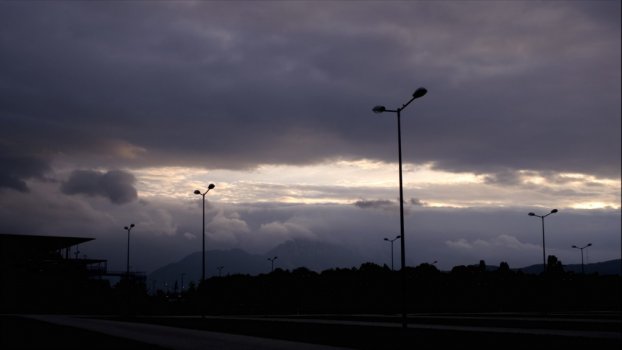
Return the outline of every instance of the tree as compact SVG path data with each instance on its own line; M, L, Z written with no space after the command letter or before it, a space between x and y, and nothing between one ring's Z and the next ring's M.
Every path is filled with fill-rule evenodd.
M503 261L500 264L499 269L499 273L509 273L511 271L508 263Z
M482 272L486 272L486 264L484 260L480 260L479 263L479 271Z
M547 261L547 270L550 274L551 273L559 274L564 272L563 266L561 261L559 261L557 257L553 255L549 255Z

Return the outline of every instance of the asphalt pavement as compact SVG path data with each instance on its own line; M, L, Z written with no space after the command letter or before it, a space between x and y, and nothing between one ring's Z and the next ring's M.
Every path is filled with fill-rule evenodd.
M293 315L271 316L145 316L122 319L111 317L52 315L30 315L25 317L67 327L73 327L169 349L251 349L255 350L274 349L294 349L311 350L348 348L363 349L410 349L431 344L442 347L457 345L477 346L481 349L498 349L501 343L505 348L522 348L535 344L552 347L593 347L601 349L619 349L622 342L619 317L613 314L592 316L578 315L545 316L531 315L462 315L409 315L408 329L402 329L398 316L383 315Z
M134 340L142 343L151 344L170 349L181 350L207 349L212 350L287 350L293 349L302 350L337 350L342 348L289 341L223 333L202 330L188 329L151 324L99 319L65 315L21 315L25 317L58 325L78 328L105 334Z

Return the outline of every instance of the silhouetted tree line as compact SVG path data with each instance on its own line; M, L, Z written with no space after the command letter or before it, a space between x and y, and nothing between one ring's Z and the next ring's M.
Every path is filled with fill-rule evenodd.
M134 313L140 310L147 310L151 301L147 295L144 283L122 281L112 286L107 279L95 279L84 276L67 274L65 270L64 274L35 275L14 279L15 285L9 286L3 285L0 295L0 313L66 313L79 314L83 313L110 314L121 314Z
M401 272L372 263L366 263L357 268L341 268L325 270L319 273L303 267L292 270L275 269L272 273L255 276L245 275L236 275L209 278L204 284L197 287L193 285L181 294L166 294L161 291L152 298L150 313L167 313L196 314L202 304L206 313L213 314L295 314L320 313L401 313ZM407 300L409 312L477 312L615 310L620 310L620 276L583 275L564 271L561 262L551 255L548 262L547 272L539 275L528 274L511 270L507 262L502 262L496 270L488 270L484 261L476 265L456 266L449 272L441 272L433 265L424 263L416 267L406 267Z
M182 291L167 292L160 290L149 296L144 281L123 279L112 287L107 280L91 279L86 276L48 273L31 275L26 280L16 276L14 289L5 285L1 306L2 312L49 312L72 313L128 314L253 314L361 313L381 313L388 314L401 312L401 271L392 271L389 267L366 262L357 268L338 268L317 272L302 267L292 270L275 269L272 273L254 276L238 274L211 278L199 285L192 283ZM621 277L565 272L560 261L550 255L546 273L535 275L512 270L506 262L501 262L497 269L489 269L483 260L477 265L457 266L448 272L441 272L433 265L425 263L405 270L408 312L478 312L620 310Z

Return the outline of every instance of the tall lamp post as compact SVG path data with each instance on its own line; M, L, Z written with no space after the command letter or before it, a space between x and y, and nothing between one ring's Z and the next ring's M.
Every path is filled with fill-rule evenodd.
M402 296L402 327L407 328L406 299L406 281L405 258L405 247L404 224L403 196L402 165L401 136L401 111L409 105L413 101L418 98L422 97L427 93L427 89L420 87L413 94L411 99L400 107L394 110L387 109L385 106L378 105L373 108L373 112L377 113L390 112L396 113L397 117L398 145L399 173L400 210L401 261L401 274Z
M130 232L133 227L136 227L133 223L129 225L131 226L125 226L124 228L127 232L127 250L126 269L126 277L129 284L130 270Z
M397 235L394 239L384 238L384 241L387 241L391 243L391 270L394 271L394 254L393 245L394 241L401 238L401 236Z
M544 219L548 216L552 214L556 213L559 211L556 209L552 209L551 212L545 215L538 215L532 212L528 213L529 216L533 216L541 218L542 226L542 236L543 256L543 273L547 272L546 271L546 264L545 243L545 232Z
M127 290L126 303L126 311L127 315L131 315L131 290L130 286L132 285L130 282L130 231L135 226L133 223L128 226L123 227L127 232L127 249L126 272L126 286Z
M203 212L202 219L202 267L201 282L205 282L205 195L211 190L215 188L215 184L210 184L209 183L208 188L203 194L200 190L196 190L195 189L194 194L198 195L202 195L202 200L203 198L202 205Z
M268 258L267 260L271 261L271 272L273 272L274 268L274 261L279 257L275 256L272 258Z
M573 245L572 248L574 248L579 249L581 252L581 271L583 275L584 273L584 260L583 249L587 248L588 247L592 246L591 242L590 244L589 242L588 244L582 247L577 247L579 246Z

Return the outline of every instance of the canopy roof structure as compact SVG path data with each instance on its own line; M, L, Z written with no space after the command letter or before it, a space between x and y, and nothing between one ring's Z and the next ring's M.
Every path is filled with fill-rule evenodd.
M83 243L94 240L94 238L77 237L55 236L32 235L10 234L0 234L0 259L5 260L11 260L29 258L44 258L52 253Z

